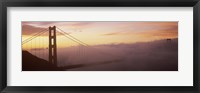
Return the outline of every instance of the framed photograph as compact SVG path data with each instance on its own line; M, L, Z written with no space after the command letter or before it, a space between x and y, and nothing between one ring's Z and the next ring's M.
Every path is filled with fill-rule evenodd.
M198 62L199 32L199 17L200 5L199 0L172 0L170 1L160 0L103 0L99 1L95 0L49 0L45 1L37 0L32 1L26 0L9 0L0 2L1 10L1 28L0 50L1 55L0 59L1 73L1 92L18 92L22 93L37 92L51 92L55 93L74 92L80 93L85 92L112 92L117 91L121 93L125 92L136 93L153 93L157 92L162 93L170 92L175 93L199 93L199 75L198 71L200 66Z

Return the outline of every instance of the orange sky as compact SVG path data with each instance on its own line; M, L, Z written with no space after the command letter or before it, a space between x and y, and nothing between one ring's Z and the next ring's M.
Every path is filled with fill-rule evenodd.
M54 26L54 25L80 40L90 45L112 44L127 43L144 42L163 39L170 38L178 38L178 22L22 22L22 41L23 41L37 33L48 29L49 26ZM57 37L57 46L60 47L66 47L76 45L76 43L74 43L70 40L63 36L58 34ZM34 39L32 42L43 42L43 44L48 44L48 33L42 35L38 38ZM29 42L25 45L29 47ZM40 46L35 46L38 47Z

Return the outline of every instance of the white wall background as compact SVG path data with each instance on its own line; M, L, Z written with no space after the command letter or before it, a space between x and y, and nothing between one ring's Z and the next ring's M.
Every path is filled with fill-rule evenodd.
M44 7L9 7L7 16L8 24L8 39L8 53L7 57L8 61L8 69L7 67L8 75L8 86L193 86L193 7ZM179 33L178 37L179 43L178 42L179 53L179 71L116 71L55 71L22 71L21 46L21 21L179 21Z

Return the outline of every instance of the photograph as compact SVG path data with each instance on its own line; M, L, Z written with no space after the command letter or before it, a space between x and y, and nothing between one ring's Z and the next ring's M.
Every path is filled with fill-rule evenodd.
M16 92L25 93L43 92L58 93L67 93L74 92L78 93L87 92L108 92L146 93L199 93L199 66L199 54L200 18L200 0L103 0L99 1L95 0L38 0L34 1L26 0L3 0L0 4L1 8L0 13L2 20L0 24L2 29L0 38L1 68L0 92L5 93Z
M22 71L178 71L178 21L22 21L21 24L22 35L21 39L22 49Z

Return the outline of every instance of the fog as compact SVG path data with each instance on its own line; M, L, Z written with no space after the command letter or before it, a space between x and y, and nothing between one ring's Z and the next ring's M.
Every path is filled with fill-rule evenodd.
M177 71L178 69L178 39L166 40L167 39L163 40L159 40L150 42L143 42L131 44L111 44L107 45L85 46L76 46L65 48L59 48L57 51L58 61L58 65L59 67L68 66L72 65L85 64L84 66L76 68L68 69L65 70L80 71Z

